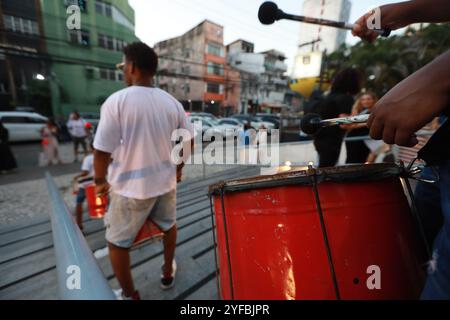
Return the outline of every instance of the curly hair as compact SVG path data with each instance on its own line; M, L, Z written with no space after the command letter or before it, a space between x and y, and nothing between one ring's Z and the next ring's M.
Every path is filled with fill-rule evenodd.
M336 74L333 80L331 91L331 93L338 93L349 94L353 95L357 94L361 91L362 85L362 81L363 77L360 71L354 68L346 68Z

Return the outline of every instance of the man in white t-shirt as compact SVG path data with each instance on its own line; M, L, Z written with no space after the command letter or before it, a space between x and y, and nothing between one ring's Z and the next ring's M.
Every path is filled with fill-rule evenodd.
M84 152L84 156L86 157L88 152L87 151L86 141L87 135L86 123L80 116L78 112L73 112L70 119L67 123L68 129L73 141L74 147L74 162L78 162L78 150L80 143Z
M112 190L110 206L105 217L106 231L106 238L108 242L110 259L116 276L122 288L122 299L139 299L139 295L134 287L130 267L129 251L139 231L147 219L151 219L164 233L164 262L161 272L161 288L166 289L173 287L176 269L174 257L176 242L176 190L177 178L181 175L182 165L174 165L171 155L174 144L171 140L172 133L178 129L187 129L193 138L193 130L180 103L169 94L152 86L153 77L157 71L158 58L154 50L143 43L132 43L124 49L124 62L117 66L123 69L126 83L129 87L110 96L102 106L100 121L94 142L94 160L96 191L99 195ZM107 168L111 159L113 159L107 181Z

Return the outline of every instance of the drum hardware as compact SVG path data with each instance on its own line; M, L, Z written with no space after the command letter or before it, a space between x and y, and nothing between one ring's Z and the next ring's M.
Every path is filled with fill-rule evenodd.
M213 195L209 194L210 205L211 211L211 223L213 228L212 232L213 236L214 252L215 263L216 267L216 276L217 282L216 280L217 291L219 295L221 294L220 285L220 273L218 261L217 250L218 246L217 245L216 234L215 230L216 230L215 216L213 203L212 200L212 196Z
M233 280L231 263L230 250L228 232L227 221L225 212L224 197L224 192L223 188L220 192L221 204L223 220L224 225L225 239L226 249L228 257L227 261L228 261L229 278L230 282L230 288L231 300L234 300L234 295Z
M317 208L317 212L319 217L322 234L324 240L327 256L329 266L333 282L334 289L336 296L337 301L342 299L340 293L337 279L332 256L331 249L326 228L325 221L321 205L318 189L318 184L316 170L311 164L308 167L307 174L311 176L314 196L316 201Z
M416 222L416 226L419 232L421 238L425 245L427 256L429 260L432 256L429 248L430 248L426 235L425 231L422 224L418 209L415 204L416 203L414 193L412 189L411 185L408 179L412 179L426 183L433 184L437 181L428 180L414 177L415 173L416 174L422 173L423 169L419 167L412 167L417 160L417 158L412 160L410 164L405 168L404 164L401 160L399 166L404 170L404 175L401 179L405 194L409 200L409 202L414 219Z
M415 167L413 167L414 163L420 158L416 157L409 164L406 168L406 171L408 178L413 179L417 181L425 183L430 184L438 183L440 180L439 173L434 167L430 167L435 175L436 179L434 180L430 180L416 177L416 174L417 175L423 172L424 165L419 165Z

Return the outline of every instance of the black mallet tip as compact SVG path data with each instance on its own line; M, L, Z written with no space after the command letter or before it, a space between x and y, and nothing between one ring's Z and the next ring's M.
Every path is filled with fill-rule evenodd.
M259 9L258 16L259 19L262 24L269 25L274 23L277 19L278 12L279 10L277 4L273 2L269 1L267 1L262 4Z
M320 115L311 113L306 115L302 118L300 126L302 131L307 134L315 134L321 127L321 119Z

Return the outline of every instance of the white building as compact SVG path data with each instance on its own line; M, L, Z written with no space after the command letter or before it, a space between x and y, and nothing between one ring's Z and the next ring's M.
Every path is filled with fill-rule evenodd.
M286 58L284 53L275 50L271 50L259 53L254 53L254 47L253 43L240 39L230 43L227 47L227 63L233 68L239 70L241 83L240 94L240 112L247 113L249 106L254 104L277 105L283 104L284 100L284 96L288 88L287 79L284 74L287 70L287 66L284 62Z
M329 53L334 52L341 44L345 42L347 30L330 27L311 24L301 23L300 25L299 40L299 53L305 53L313 51L326 51ZM326 19L336 21L341 21L348 22L350 17L351 5L350 0L304 0L303 4L302 15L310 17ZM322 40L312 45L303 45L316 40L318 39Z

